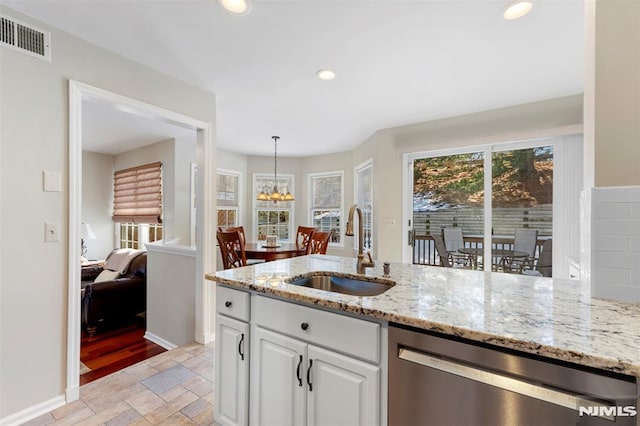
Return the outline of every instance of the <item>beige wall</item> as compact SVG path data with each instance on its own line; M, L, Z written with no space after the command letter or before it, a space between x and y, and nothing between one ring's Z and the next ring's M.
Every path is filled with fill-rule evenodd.
M114 159L112 155L83 151L82 156L82 222L89 224L96 237L96 240L86 240L87 250L86 258L91 259L103 259L115 248L113 222L111 216L113 208L113 165Z
M195 245L195 241L191 241L191 212L190 208L191 204L191 164L197 162L197 152L196 135L194 131L192 135L176 138L174 147L175 151L174 156L174 204L173 208L174 214L174 229L173 233L174 237L179 239L179 244L187 246L191 245Z
M585 162L585 184L587 188L592 187L640 185L640 2L621 0L587 0L585 4L586 48L585 109Z
M147 296L147 332L174 346L179 346L193 341L195 333L195 305L196 283L195 252L185 247L173 247L160 244L151 244L147 246L148 251Z
M67 272L69 244L79 244L68 240L68 80L73 79L201 120L215 125L215 96L136 63L4 7L0 7L3 13L51 32L53 42L51 63L0 47L0 142L0 260L0 292L2 296L0 303L0 418L63 395L66 387ZM63 192L42 192L42 170L60 172L62 177ZM60 222L61 242L44 243L44 221ZM20 176L20 184L16 186L16 176Z
M412 152L453 148L492 143L510 142L537 137L553 136L580 131L583 118L583 98L581 94L518 105L431 121L402 126L391 129L395 137L395 143L399 152Z

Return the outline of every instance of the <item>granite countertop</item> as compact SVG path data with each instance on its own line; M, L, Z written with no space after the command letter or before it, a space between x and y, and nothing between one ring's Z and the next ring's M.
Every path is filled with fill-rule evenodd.
M640 377L640 305L592 299L588 285L579 281L554 279L395 263L391 264L391 279L397 282L395 286L381 295L370 297L351 296L291 285L284 282L285 278L322 271L355 276L355 259L331 256L311 255L208 274L207 279L235 287L273 295L288 299L461 337L498 346L620 373ZM367 269L366 276L373 279L382 278L382 262L376 262L376 267Z

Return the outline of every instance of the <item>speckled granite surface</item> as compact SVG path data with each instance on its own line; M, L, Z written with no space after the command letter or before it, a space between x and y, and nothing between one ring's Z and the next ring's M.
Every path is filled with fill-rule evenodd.
M397 285L381 295L370 297L357 297L290 285L284 282L286 278L319 271L328 271L346 275L355 275L355 259L330 256L313 255L278 261L205 275L209 279L232 286L275 295L289 299L457 336L584 365L640 377L640 305L605 301L591 298L588 286L578 281L562 280L403 264L391 264L391 278ZM376 267L366 271L368 278L382 278L382 263L377 261Z

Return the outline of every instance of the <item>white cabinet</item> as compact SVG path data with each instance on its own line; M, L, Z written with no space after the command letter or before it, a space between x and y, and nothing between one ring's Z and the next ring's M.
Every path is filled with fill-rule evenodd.
M380 367L376 366L330 351L309 344L308 351L308 359L311 366L310 373L310 381L312 385L312 390L308 386L307 401L307 426L336 425L380 425L379 410L380 388Z
M340 315L292 305L302 309L299 317L291 311L291 304L254 295L252 326L252 345L250 407L251 425L380 425L381 367L310 343L322 339L325 333L313 334L314 330L322 330L325 323L316 321L339 320ZM338 323L334 331L335 336L342 335L354 326L368 330L371 323L342 316L345 321L342 328ZM269 330L262 327L280 323L277 317L285 316L289 324L296 324L295 328L284 327L284 330ZM308 334L298 338L287 336L282 333L297 335L297 328ZM378 358L374 353L369 356ZM336 316L330 319L327 315Z
M225 315L230 315L236 318L249 319L249 293L218 287L217 298L220 303L216 317L215 359L215 394L214 415L216 420L223 425L248 425L250 327L248 323Z
M307 352L306 343L254 326L252 332L252 347L250 409L251 425L271 425L290 426L305 425L305 404Z
M387 393L383 391L386 353L382 353L382 333L380 324L339 314L225 287L217 286L217 302L215 354L215 394L214 415L217 422L223 425L277 425L281 426L362 425L370 426L386 425L386 406L382 402Z

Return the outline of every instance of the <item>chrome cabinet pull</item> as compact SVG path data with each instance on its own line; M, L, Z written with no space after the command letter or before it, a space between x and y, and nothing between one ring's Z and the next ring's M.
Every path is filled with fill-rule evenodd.
M303 385L301 374L301 367L303 359L303 357L301 354L299 357L299 362L297 368L297 378L299 382L299 387L302 387Z

